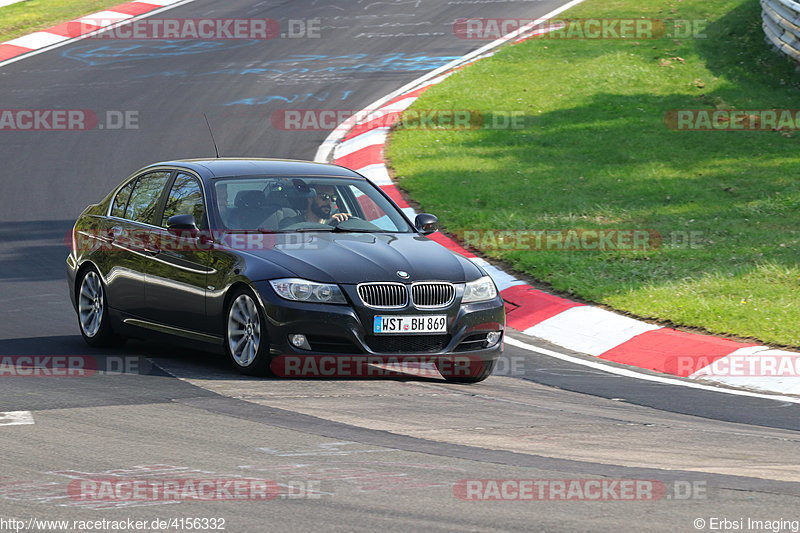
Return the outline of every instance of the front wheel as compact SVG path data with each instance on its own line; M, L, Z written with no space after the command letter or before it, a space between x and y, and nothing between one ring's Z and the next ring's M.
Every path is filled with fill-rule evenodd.
M436 361L435 364L439 372L447 382L465 384L481 382L491 375L496 364L496 360L486 361L469 358L463 359L458 357L453 360Z
M232 295L226 314L225 347L230 363L242 374L261 376L270 375L269 364L269 342L266 332L264 315L250 290L241 288Z
M124 343L125 338L114 333L111 325L108 302L104 286L99 274L94 268L90 268L81 277L77 299L79 325L82 336L87 344L94 347L103 347L116 346Z

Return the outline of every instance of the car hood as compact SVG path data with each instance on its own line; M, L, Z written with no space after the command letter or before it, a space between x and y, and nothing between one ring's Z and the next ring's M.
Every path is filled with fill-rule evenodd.
M482 270L466 258L450 251L438 243L417 234L380 234L316 232L312 233L282 233L274 235L273 245L260 250L250 250L248 253L291 271L298 277L315 281L348 284L378 281L408 281L443 280L459 283L473 280L485 274ZM409 273L409 279L400 278L398 271Z

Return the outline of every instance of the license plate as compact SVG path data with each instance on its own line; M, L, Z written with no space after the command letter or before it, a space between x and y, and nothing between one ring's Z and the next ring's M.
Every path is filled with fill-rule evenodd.
M446 333L446 315L404 316L374 316L374 334L408 334L431 333Z

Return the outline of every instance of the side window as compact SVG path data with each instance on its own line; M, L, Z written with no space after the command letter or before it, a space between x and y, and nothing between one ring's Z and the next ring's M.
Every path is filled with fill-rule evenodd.
M372 199L357 188L353 188L353 192L364 215L365 220L369 221L373 221L383 217L385 213L382 211Z
M125 214L125 218L139 222L152 224L153 217L163 190L170 176L170 172L155 172L141 176L137 181L132 194Z
M162 218L161 226L166 227L168 219L172 216L182 214L189 214L193 215L197 225L202 228L204 227L205 211L203 196L200 184L196 178L183 174L179 174L176 179L171 189L167 199Z
M126 209L129 203L130 197L136 181L134 178L118 192L113 202L110 214L115 217L124 218Z

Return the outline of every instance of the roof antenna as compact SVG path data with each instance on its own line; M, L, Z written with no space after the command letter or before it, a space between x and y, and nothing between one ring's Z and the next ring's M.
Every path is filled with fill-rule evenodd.
M219 151L216 142L214 138L213 131L210 125L210 123L206 113L203 113L206 122L214 145L216 156L219 160L220 156Z

